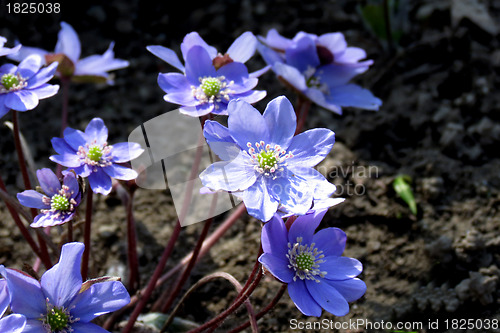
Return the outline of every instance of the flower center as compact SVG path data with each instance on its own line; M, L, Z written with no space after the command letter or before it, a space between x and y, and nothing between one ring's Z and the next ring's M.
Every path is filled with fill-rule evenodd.
M66 211L67 210L70 208L70 203L67 197L62 195L57 194L53 196L51 200L51 209L54 210Z
M302 244L302 237L297 237L295 244L288 242L288 252L286 256L289 261L288 268L295 270L294 282L298 278L302 280L313 280L319 283L320 281L317 277L325 278L323 277L328 273L320 270L320 264L324 262L323 257L324 259L323 251L318 251L314 243L307 245Z
M2 86L0 88L0 93L5 93L13 91L19 90L25 87L27 84L23 78L18 74L16 75L9 73L7 74L3 74L0 79L0 82Z
M194 86L191 86L192 93L199 105L206 103L222 102L223 100L227 103L230 99L229 95L235 92L228 87L233 85L235 81L227 81L223 75L218 77L207 77L199 78L200 84L198 87ZM220 107L216 104L214 105L216 110Z
M220 80L219 79L210 77L211 78L206 78L202 79L201 87L206 96L210 97L218 94L220 90L222 85Z
M70 321L70 316L68 312L62 308L54 307L48 311L45 319L45 323L49 326L52 332L58 332L63 330L67 328Z
M307 70L303 73L306 79L306 83L307 87L311 88L315 88L319 90L324 94L330 94L330 91L327 84L321 82L321 75L324 74L322 70L317 71L317 69L311 66L309 66Z
M273 147L269 144L266 145L264 141L260 141L255 143L255 148L249 141L247 144L248 149L247 153L251 156L255 165L255 170L262 174L266 176L272 176L274 180L278 176L275 174L279 171L283 171L283 167L286 166L285 160L289 158L293 157L293 153L284 151L278 144Z
M97 146L91 146L88 151L87 156L89 159L95 162L99 162L103 154L103 150L101 147Z

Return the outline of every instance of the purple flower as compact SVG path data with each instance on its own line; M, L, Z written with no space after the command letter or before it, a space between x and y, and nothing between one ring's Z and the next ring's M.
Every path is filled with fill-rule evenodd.
M315 194L335 192L335 186L331 184L317 171L313 167L326 157L334 143L334 133L327 129L312 129L295 136L296 124L296 117L291 104L285 97L277 97L268 104L263 115L249 104L242 100L230 101L228 108L229 115L227 128L214 121L206 121L204 129L204 135L211 148L222 160L211 165L199 175L203 185L212 190L222 190L232 192L243 200L250 215L267 222L279 208L298 215L304 214L311 208Z
M100 193L105 195L109 194L112 188L112 183L111 178L122 180L131 180L137 178L137 172L119 164L127 162L139 156L144 151L138 143L128 142L119 143L111 146L107 144L108 134L108 130L101 118L95 118L90 121L84 132L67 127L64 132L64 138L54 138L51 140L54 150L60 155L54 155L49 158L54 162L71 169L78 175L84 178L88 178L90 186L95 193Z
M349 83L352 78L361 73L365 72L372 63L371 60L360 61L366 57L366 53L361 48L348 47L342 33L332 33L319 36L302 32L298 33L293 40L286 39L278 34L275 30L271 30L265 38L261 38L264 44L259 44L258 49L264 59L272 68L279 78L298 92L315 103L331 111L341 114L342 107L355 107L377 111L382 102L369 91L355 84Z
M300 311L307 316L320 317L323 309L337 316L345 316L349 311L349 303L358 299L366 292L366 283L355 277L362 272L362 264L356 259L341 256L344 250L346 241L346 234L338 228L327 228L314 233L327 210L325 210L298 217L288 231L282 219L278 215L264 225L261 238L264 253L260 256L259 260L271 274L284 283L288 284L288 292L292 300Z
M114 42L110 43L108 50L102 55L92 55L80 60L81 50L81 44L78 36L72 26L65 22L61 22L61 30L59 31L57 44L53 53L38 48L22 46L19 52L8 57L17 61L21 61L29 55L34 54L38 54L45 60L44 63L50 63L56 60L60 63L58 70L58 74L63 77L70 77L75 81L85 81L98 82L103 81L113 85L113 80L108 72L114 70L121 69L129 66L129 62L121 59L115 59L113 50Z
M64 175L62 186L57 176L50 169L44 168L37 171L37 177L41 188L45 194L39 192L34 190L28 190L18 194L17 197L21 204L28 207L40 209L40 214L36 216L31 226L32 228L53 226L62 224L72 220L77 208L81 201L81 195L78 182L74 174L69 172Z
M23 332L29 333L74 332L72 333L109 332L90 322L95 318L101 315L118 310L130 302L130 296L121 282L108 279L92 280L82 283L82 277L80 271L81 259L84 249L83 243L66 243L62 248L59 262L43 274L40 282L33 278L18 271L0 266L0 272L6 280L12 299L11 304L11 310L15 313L24 315L27 319L27 324Z
M210 113L227 115L227 106L230 100L238 98L253 104L265 97L266 91L251 90L258 84L257 75L250 75L247 68L243 63L251 57L255 50L256 39L251 33L246 32L236 40L225 55L218 54L216 49L205 43L197 33L188 34L181 45L181 49L185 63L185 67L181 62L173 50L160 46L148 46L148 50L184 73L160 73L158 79L159 86L167 93L163 98L168 102L181 105L179 112L196 117Z
M38 104L40 99L48 98L58 93L59 85L51 85L47 83L53 76L56 70L57 63L41 69L42 65L42 61L40 57L36 55L32 55L23 60L18 66L11 64L5 64L0 67L0 118L4 115L11 109L22 112L34 109Z
M13 48L9 48L5 47L4 46L7 40L7 39L1 36L0 37L0 56L4 56L16 53L17 52L18 52L21 47L21 45L18 45Z
M22 333L26 323L26 319L23 315L17 314L12 314L1 319L0 320L0 332L7 333ZM4 314L11 301L11 298L8 289L6 280L2 279L0 282L0 317Z

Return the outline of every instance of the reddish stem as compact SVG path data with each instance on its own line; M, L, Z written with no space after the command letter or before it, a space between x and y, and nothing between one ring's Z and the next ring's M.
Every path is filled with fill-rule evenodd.
M137 250L137 241L135 220L133 214L133 197L134 195L132 191L127 197L126 209L127 221L127 229L128 247L129 275L129 291L134 291L138 289L140 280L138 267L139 267L138 261Z
M85 247L82 258L82 268L81 270L82 274L82 278L85 282L88 276L88 272L90 252L91 246L91 225L92 221L93 199L93 192L91 188L89 183L87 186L86 211L85 215L84 238L84 243Z
M304 126L310 109L311 103L312 102L308 99L304 99L303 97L299 96L297 104L297 112L300 114L298 118L296 130L295 135L299 134L302 130Z

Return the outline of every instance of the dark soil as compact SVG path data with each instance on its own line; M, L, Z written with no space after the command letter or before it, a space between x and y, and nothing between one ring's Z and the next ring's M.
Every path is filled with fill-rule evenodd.
M129 132L144 122L177 107L165 103L156 81L158 73L174 70L145 50L146 45L161 44L177 51L185 34L196 30L210 44L223 51L245 30L263 36L273 27L289 38L301 30L317 34L338 31L345 33L348 44L364 48L375 64L356 81L373 92L385 102L378 112L347 109L341 117L314 105L311 110L307 127L327 127L336 132L336 145L320 168L339 189L339 196L347 198L345 202L329 211L321 226L336 226L346 231L348 239L345 255L360 259L365 268L361 276L368 288L364 297L352 304L350 314L340 319L326 313L319 319L302 316L286 294L272 312L258 322L262 332L291 332L290 319L313 323L326 319L336 322L353 321L423 323L423 328L407 328L404 332L494 332L500 329L454 329L452 319L500 320L498 284L500 276L500 160L497 152L500 135L500 49L499 38L500 0L406 1L406 10L399 14L403 35L393 52L367 29L357 9L367 1L214 1L209 2L125 1L63 3L61 15L7 14L6 2L2 1L0 35L27 45L53 50L61 19L70 23L80 35L83 56L103 52L114 39L116 56L131 61L130 68L116 71L115 86L71 85L69 126L82 129L95 116L102 117L109 128L111 142L127 141ZM142 286L146 283L173 229L176 217L169 192L140 189L136 193L135 216L138 224ZM189 285L210 272L227 271L243 283L250 272L258 250L261 224L244 215L193 271ZM108 274L126 276L125 210L118 195L112 194L96 203L92 276ZM49 139L59 135L61 95L42 101L35 110L20 115L21 126L37 168L56 166L47 159L53 153ZM181 317L201 323L222 311L236 294L226 282L208 284L188 300L180 313ZM33 258L2 203L0 207L0 264L20 268L23 262L33 263ZM10 193L20 192L22 186L9 128L1 126L0 167ZM393 190L392 181L400 174L410 175L419 211L415 217ZM257 310L266 305L279 289L280 283L266 276L250 300ZM279 84L271 72L260 80L259 88L268 90L268 97L255 105L261 111L273 97L285 94L294 102L294 95ZM184 227L173 258L178 260L191 250L202 224ZM233 316L218 330L224 332L246 318L244 307ZM378 331L362 327L325 331L347 332ZM258 69L262 62L256 55L249 65L251 69ZM219 216L214 224L219 225L225 216ZM439 327L428 327L438 319ZM10 113L1 120L9 121ZM59 229L51 231L57 237Z

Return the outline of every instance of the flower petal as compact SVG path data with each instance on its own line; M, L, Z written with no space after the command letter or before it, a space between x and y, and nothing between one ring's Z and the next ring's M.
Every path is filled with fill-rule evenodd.
M82 59L77 62L74 75L94 75L99 76L108 77L107 72L128 67L130 63L126 60L118 59L114 58L114 42L111 42L108 48L103 55L92 55Z
M200 47L205 50L211 60L217 56L217 49L209 45L201 38L197 32L193 32L188 34L184 37L183 41L180 46L183 57L187 62L187 55L192 48L196 46Z
M333 287L327 283L320 280L319 283L313 280L306 280L305 283L309 292L314 299L322 308L336 316L342 316L346 315L349 311L349 304L341 294Z
M292 105L288 99L284 96L276 97L268 103L264 112L263 116L266 122L270 135L270 143L273 147L275 144L280 145L283 149L287 149L295 133L296 127L296 116Z
M267 34L265 39L261 38L265 44L274 49L283 50L287 49L288 48L292 45L293 41L280 35L277 30L273 28L269 30Z
M286 49L285 53L286 59L286 63L291 66L298 69L302 73L306 71L310 68L316 68L320 65L320 61L318 55L316 47L315 42L312 38L308 37L303 37L298 40L290 47Z
M95 324L87 322L76 322L71 325L72 331L72 333L108 333L110 332L106 330Z
M336 228L326 228L317 232L313 237L313 241L318 249L323 251L323 255L328 256L341 256L344 251L347 238L345 232L340 229Z
M199 176L203 185L213 190L238 191L246 190L256 182L257 176L253 166L249 163L249 158L241 153L233 160L216 162L206 168Z
M279 78L289 84L299 92L303 92L308 89L304 75L296 68L292 66L278 62L273 64L273 70Z
M87 138L87 135L83 132L82 131L73 129L73 128L68 127L63 131L64 136L64 140L66 141L69 146L75 150L75 152L78 151L78 150L80 146L85 146L87 142L87 141L91 141Z
M12 314L0 320L0 332L17 333L26 332L23 330L26 324L26 317L22 315L18 314Z
M209 55L205 49L200 46L193 46L187 53L185 70L186 76L189 82L193 85L198 86L200 83L199 79L205 77L216 77L216 71L214 65L213 67L212 61Z
M89 183L91 188L94 193L99 193L104 195L108 195L111 191L112 187L112 181L110 176L102 170L100 168L95 172L91 172L89 176L88 177Z
M57 153L62 155L65 154L76 154L76 151L70 146L68 144L64 139L56 137L55 137L51 139L51 141L53 148L56 152Z
M42 65L42 58L38 55L33 54L29 56L22 60L18 66L17 71L18 74L23 78L29 81L40 69Z
M247 150L247 143L251 143L253 146L257 142L263 141L267 143L269 142L270 134L265 120L258 110L253 107L248 103L240 100L231 100L228 106L228 112L229 116L228 121L228 128L231 135L235 141L242 149Z
M93 142L92 141L96 140L97 145L102 145L107 142L108 134L108 130L104 123L104 121L100 118L93 118L89 123L85 129L85 133L89 141Z
M62 224L68 219L68 215L64 214L64 215L59 212L57 212L49 211L49 212L37 215L34 220L30 225L31 228L50 227ZM69 214L71 218L75 214Z
M82 163L79 156L75 154L66 154L62 155L53 155L49 157L50 160L63 166L70 168L74 168L78 167L82 165Z
M261 235L261 240L262 246L264 253L268 253L278 257L283 256L284 258L288 251L288 232L286 228L285 224L282 219L278 215L274 215L272 219L264 225Z
M296 243L298 237L302 238L302 244L307 245L312 243L314 232L319 225L321 221L327 210L317 211L313 213L300 216L296 219L290 228L288 235L288 241L292 244Z
M106 174L113 178L120 180L131 180L137 178L137 174L138 175L136 171L130 168L115 164L112 164L112 165L104 167L102 169Z
M7 280L9 292L11 296L12 300L10 304L12 311L16 313L25 315L28 318L39 318L40 314L46 313L46 304L45 297L40 286L40 283L35 279L20 272L11 269L7 269L2 265L0 265L0 274Z
M21 90L9 93L7 93L5 101L5 105L11 109L22 112L34 109L38 105L39 101L38 96L33 92L29 90Z
M165 92L169 93L187 91L191 91L191 86L188 81L185 75L178 73L160 73L158 76L158 84Z
M314 188L307 180L292 174L289 170L282 171L284 175L273 180L268 180L268 187L269 191L274 198L279 198L280 204L284 206L286 210L298 215L302 215L308 212L312 205Z
M69 191L73 193L71 197L74 198L78 195L79 191L80 190L78 181L73 173L69 172L70 173L65 174L63 180L63 184L68 187Z
M61 184L58 178L53 171L47 168L43 168L36 171L37 178L42 189L47 196L51 197L58 193L61 188Z
M333 33L327 33L319 36L317 40L317 44L325 47L333 54L335 61L344 53L347 47L347 43L343 34L339 32Z
M252 57L255 52L257 43L257 38L251 32L247 31L238 37L232 44L227 51L227 53L233 61L238 62L244 63Z
M311 316L320 317L322 312L322 308L321 307L310 294L303 280L297 279L297 281L292 282L288 284L288 292L290 297L296 306L304 315Z
M281 257L278 257L269 253L264 253L258 259L261 264L278 279L283 282L288 283L292 281L295 274L293 270L288 267L289 263L285 256Z
M333 280L344 280L358 276L362 271L363 268L361 263L357 259L345 257L332 256L328 256L323 258L325 262L320 265L320 269L327 272L324 279Z
M269 221L273 216L275 214L279 204L279 201L271 196L268 191L265 181L262 176L257 179L257 181L243 193L243 201L247 208L247 212L254 217L264 222Z
M41 284L44 294L54 306L63 307L67 307L76 295L78 295L82 285L81 266L81 259L85 246L81 243L75 242L73 243L68 243L62 246L59 262L50 269L44 273L41 279Z
M197 106L199 103L194 97L194 96L191 91L187 90L183 91L168 93L164 96L164 100L170 103L176 104L184 106L193 107Z
M331 150L335 141L335 134L331 130L322 128L315 128L299 134L293 138L287 151L292 153L294 157L287 159L287 164L291 167L295 166L308 167L313 167L323 160Z
M44 195L34 190L27 190L17 194L17 198L22 205L27 207L41 209L46 209L51 207L46 205L45 205L41 199L45 196Z
M6 310L10 303L11 299L8 289L7 281L5 279L1 279L0 282L0 318L4 314Z
M61 29L58 34L58 39L57 43L55 47L55 53L63 53L76 64L80 56L81 52L81 46L79 38L72 26L65 22L61 22Z
M71 314L75 317L80 318L80 322L88 322L101 315L115 311L130 303L130 297L126 289L122 283L118 281L108 281L94 284L88 289L76 297L70 306L74 306L73 310L71 310Z
M373 95L370 91L359 86L354 84L349 84L347 85L335 87L331 89L330 93L327 97L327 101L341 106L348 107L356 107L369 110L378 110L381 105L382 105L382 101Z
M42 99L48 98L54 96L59 90L59 85L56 85L44 84L36 88L29 90L36 94L39 100Z
M144 149L142 149L140 144L133 142L123 142L121 143L113 144L112 153L113 156L112 161L116 163L124 163L132 160L140 156L144 151Z
M347 302L351 302L355 301L364 295L366 291L366 284L361 280L357 278L343 280L342 281L324 280L322 281L332 286L345 298Z
M172 66L178 69L183 72L184 72L184 66L179 59L176 53L172 50L168 48L158 45L150 45L152 46L147 46L146 49L154 55L158 57Z

